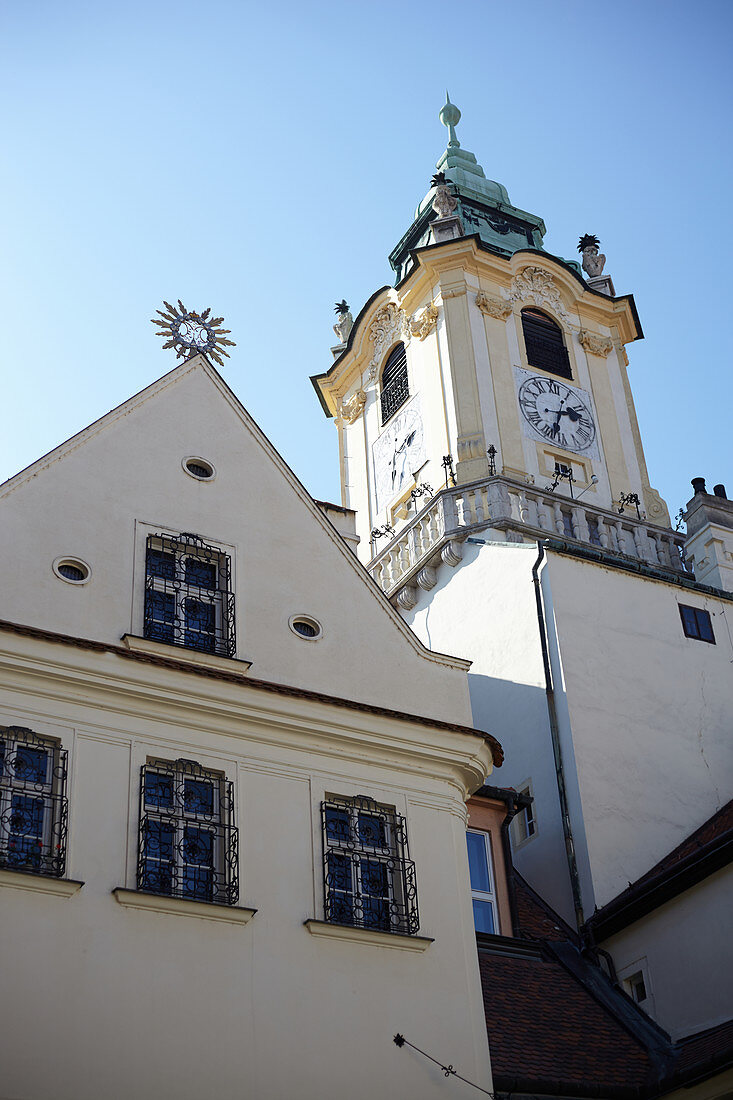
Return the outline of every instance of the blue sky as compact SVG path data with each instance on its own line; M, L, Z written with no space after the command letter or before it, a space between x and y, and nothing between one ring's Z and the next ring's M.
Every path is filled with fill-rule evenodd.
M548 250L573 258L580 233L598 233L618 293L634 292L646 339L629 347L630 372L651 478L674 512L691 496L690 477L728 482L731 493L729 296L732 237L730 124L733 6L728 2L555 2L371 3L367 4L130 1L122 5L68 0L0 5L0 93L6 106L0 213L0 273L3 309L1 481L173 367L175 356L162 352L149 319L164 298L224 315L237 343L222 373L311 492L318 498L339 500L335 429L321 411L307 377L331 365L333 302L346 296L355 313L374 289L391 280L386 256L406 229L447 139L437 117L446 86L463 113L457 136L518 206L545 218Z

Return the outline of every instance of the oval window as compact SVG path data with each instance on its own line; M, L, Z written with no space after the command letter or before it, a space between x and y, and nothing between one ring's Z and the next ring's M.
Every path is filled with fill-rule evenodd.
M91 569L86 563L79 559L71 558L59 558L54 562L52 567L57 576L61 579L73 584L82 584L88 580L91 575Z
M211 480L215 475L215 471L213 465L200 457L190 457L184 459L182 464L186 473L198 480Z
M299 616L291 618L289 625L293 631L303 638L309 640L314 640L320 637L322 633L322 629L319 623L314 619L308 616Z

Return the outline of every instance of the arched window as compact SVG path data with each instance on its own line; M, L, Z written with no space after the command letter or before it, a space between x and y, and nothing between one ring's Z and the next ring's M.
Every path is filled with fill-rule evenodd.
M527 308L522 310L521 315L528 364L532 366L566 378L572 378L570 363L561 328L546 314L536 309Z
M407 370L406 353L404 344L399 343L388 357L381 374L381 419L383 425L409 397L409 388Z

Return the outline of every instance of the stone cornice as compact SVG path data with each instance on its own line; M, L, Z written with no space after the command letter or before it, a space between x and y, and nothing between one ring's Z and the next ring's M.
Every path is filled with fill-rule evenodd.
M378 931L365 928L335 924L318 920L311 919L304 922L305 926L312 935L371 946L415 952L423 952L434 942L434 938Z
M238 906L229 906L206 902L154 894L121 888L116 888L112 892L119 904L127 908L178 916L185 916L214 921L238 924L247 924L257 912L257 909Z
M15 871L3 868L0 872L0 887L31 891L64 898L68 898L79 892L84 885L83 881L41 875Z
M492 756L497 765L504 759L501 747L491 735L466 727L256 679L243 675L179 662L114 646L0 622L0 671L4 670L15 691L65 702L71 700L109 712L175 722L175 714L189 728L269 745L288 745L294 750L330 757L336 755L363 761L365 754L398 767L411 766L419 759L428 774L469 791L479 785Z

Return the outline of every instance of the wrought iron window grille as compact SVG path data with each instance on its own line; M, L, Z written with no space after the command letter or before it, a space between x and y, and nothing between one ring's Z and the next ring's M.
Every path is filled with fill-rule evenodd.
M149 536L147 541L144 618L144 636L150 639L205 652L234 657L236 652L234 613L234 596L231 589L231 565L229 557L218 548L207 544L198 535L182 533L178 536L158 534Z
M68 823L68 801L66 795L67 769L67 752L55 741L41 737L28 728L13 726L0 729L0 867L61 878L65 872Z
M401 343L389 356L382 372L381 381L380 403L381 409L381 421L384 425L391 417L409 398L409 387L405 346Z
M234 906L238 900L238 831L235 824L233 784L221 775L203 768L195 761L180 759L176 761L151 760L141 768L139 845L138 852L137 885L139 891L186 899Z
M572 373L568 351L564 343L562 331L556 323L539 311L524 309L521 315L527 360L529 365L572 380Z
M384 806L365 796L351 798L333 797L321 803L324 852L324 913L325 921L392 933L415 935L420 930L414 862L410 860L404 818L392 808Z

